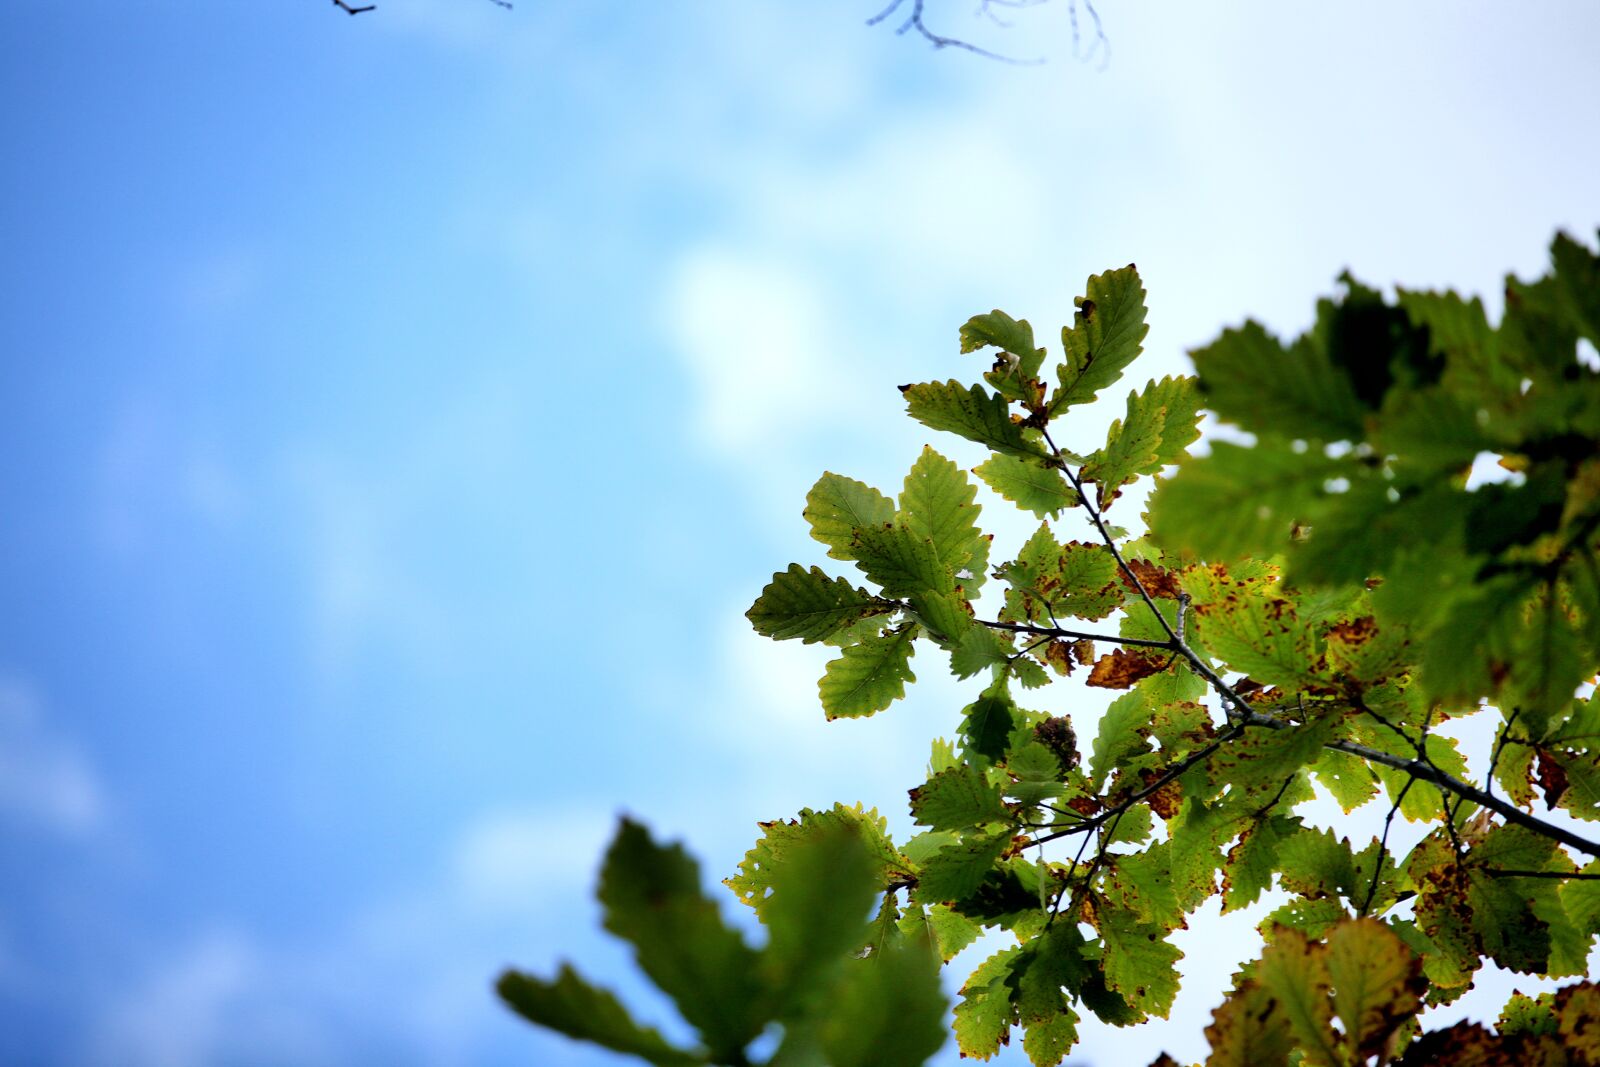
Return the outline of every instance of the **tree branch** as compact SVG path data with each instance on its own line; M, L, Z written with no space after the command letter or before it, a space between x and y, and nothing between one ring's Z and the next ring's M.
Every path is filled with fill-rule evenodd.
M993 629L1057 638L1095 641L1132 646L1157 648L1174 652L1171 642L1076 631L1053 627L985 620L974 620L980 624Z
M1066 461L1046 430L1041 431L1061 470L1067 475L1093 525L1120 569L1170 638L1164 646L1183 656L1189 664L1222 697L1224 714L1237 726L1205 749L1180 762L1175 773L1162 776L1161 785L1212 753L1225 740L1237 735L1239 727L1247 726L1278 729L1290 728L1293 724L1250 709L1231 687L1193 650L1159 608L1136 573L1127 564L1100 513L1083 488L1081 477ZM1326 742L1323 748L1348 754L1403 772L1500 815L1506 821L1600 859L1600 844L1529 814L1441 770L1428 759L1423 743L1407 741L1416 747L1420 758L1410 760L1346 740ZM1453 814L1445 804L1447 824L1454 835ZM1075 827L1046 838L1079 831ZM1390 725L1403 739L1407 735Z
M1600 845L1563 828L1528 814L1514 806L1421 760L1401 757L1350 741L1339 740L1325 743L1324 748L1349 754L1408 774L1413 777L1436 785L1497 814L1507 821L1578 850L1590 856L1600 858ZM1246 726L1280 729L1289 728L1292 724L1267 716L1252 712L1242 720Z
M937 50L952 48L1011 65L1037 65L1043 63L1043 59L1019 59L987 50L960 39L943 36L930 30L923 20L925 0L891 0L887 7L867 20L867 26L875 26L883 22L909 3L910 9L908 16L894 31L899 36L913 30Z

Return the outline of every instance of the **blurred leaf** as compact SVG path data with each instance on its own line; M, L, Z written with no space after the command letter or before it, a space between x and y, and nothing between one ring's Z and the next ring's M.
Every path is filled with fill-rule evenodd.
M639 966L673 1000L682 1015L700 1032L713 1060L724 1060L740 1052L761 1031L768 1020L766 990L760 974L760 957L719 915L715 904L701 892L698 866L679 845L658 846L643 826L624 818L603 864L598 891L606 929L632 943Z
M639 1026L613 994L589 984L569 966L563 965L554 981L546 981L510 969L502 974L496 985L499 995L512 1009L530 1021L578 1040L589 1041L620 1053L636 1056L660 1067L705 1063L703 1057L673 1047L655 1029Z

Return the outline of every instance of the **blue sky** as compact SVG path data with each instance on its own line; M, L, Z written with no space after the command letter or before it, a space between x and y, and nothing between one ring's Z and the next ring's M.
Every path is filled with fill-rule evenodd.
M1061 2L997 31L950 2L943 24L1047 65L1006 67L863 28L865 5L716 0L698 2L393 0L354 20L315 0L217 4L20 1L0 15L0 370L8 413L0 427L0 928L0 1061L22 1065L613 1063L518 1025L488 997L488 980L506 962L546 971L566 956L636 994L623 952L598 934L588 894L595 860L620 810L689 839L716 878L728 873L762 820L843 798L878 804L904 828L904 788L919 781L928 739L953 727L961 689L929 670L911 699L875 720L825 725L813 699L819 651L762 643L740 616L774 568L823 559L798 516L805 490L823 468L897 485L925 435L900 415L895 383L965 374L954 331L970 313L1003 306L1050 332L1091 272L1137 260L1152 294L1148 376L1184 370L1183 351L1248 315L1295 330L1344 266L1373 283L1495 291L1505 269L1534 273L1557 226L1592 236L1600 219L1599 9L1587 3L1100 5L1114 49L1107 67L1074 62ZM1255 917L1191 930L1190 980L1170 1028L1132 1034L1087 1030L1079 1062L1146 1062L1161 1046L1188 1057ZM1051 699L1091 723L1097 701L1065 690ZM1085 443L1115 413L1085 416Z

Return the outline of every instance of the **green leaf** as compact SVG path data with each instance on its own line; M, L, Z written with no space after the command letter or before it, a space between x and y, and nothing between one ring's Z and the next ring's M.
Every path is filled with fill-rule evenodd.
M1137 689L1121 695L1109 705L1101 717L1089 764L1089 770L1093 788L1098 791L1113 768L1133 756L1149 751L1148 737L1151 720L1151 709L1143 693Z
M877 490L859 481L829 472L823 474L807 495L807 505L803 513L811 528L813 538L829 546L829 557L848 561L856 558L853 551L854 531L859 527L878 526L891 521L894 515L894 502Z
M1171 554L1189 552L1204 558L1224 560L1245 553L1267 558L1286 549L1295 523L1316 522L1329 480L1360 473L1348 457L1330 458L1314 450L1299 452L1285 444L1263 441L1252 447L1215 440L1210 455L1186 462L1177 476L1158 483L1150 502L1150 529L1157 544Z
M987 1060L998 1053L999 1047L1008 1040L1010 1028L1017 1017L1007 980L1016 959L1022 952L1022 946L1013 945L992 955L975 969L961 989L961 998L954 1010L954 1029L962 1057Z
M1033 1063L1050 1067L1058 1063L1076 1041L1077 1014L1068 1003L1064 990L1078 991L1092 972L1083 955L1084 942L1077 928L1062 924L1049 928L1030 941L1012 965L1007 981L1011 987L1018 1018L1025 1030L1024 1049Z
M817 642L867 617L893 611L896 607L841 579L829 577L816 566L807 571L798 564L791 564L788 570L776 573L746 615L758 633L779 640L799 637L806 643Z
M954 592L955 584L953 571L939 560L938 551L930 539L919 536L897 522L883 525L857 528L851 541L857 564L872 581L880 586L886 597L903 597L925 592L939 594Z
M926 911L928 926L933 935L942 961L947 962L977 939L984 932L981 925L941 903L929 906Z
M1231 797L1253 796L1265 801L1278 792L1285 780L1319 757L1324 743L1331 739L1337 720L1330 715L1304 724L1277 729L1252 730L1223 746L1209 761L1208 776L1214 786L1229 785Z
M509 969L497 981L497 993L512 1009L530 1021L579 1040L589 1041L620 1053L636 1056L660 1067L704 1063L701 1057L671 1046L656 1029L638 1026L614 994L589 984L567 965L563 965L554 981L547 981Z
M1140 805L1129 809L1112 819L1106 826L1106 832L1102 842L1105 847L1114 844L1138 844L1148 839L1153 829L1153 815L1149 807Z
M1005 757L1011 733L1017 721L1017 710L1001 682L987 688L979 699L965 709L960 731L964 751L970 759L975 755L995 762Z
M1427 984L1422 976L1420 959L1384 924L1368 917L1340 924L1329 934L1324 956L1327 975L1332 986L1334 1010L1343 1026L1346 1044L1354 1049L1359 1063L1381 1054L1391 1033L1417 1015Z
M724 884L745 904L764 917L774 889L773 874L787 862L794 849L816 835L826 835L842 827L854 832L866 846L875 863L879 888L909 880L917 869L887 836L886 821L875 809L864 809L859 805L836 804L829 810L802 809L797 820L779 820L761 823L762 836L740 862L737 874L724 880Z
M935 641L943 648L955 651L961 647L969 630L985 628L975 626L968 604L959 593L920 593L910 596L910 614L922 626L926 636Z
M1294 1048L1294 1039L1284 1013L1277 1010L1271 994L1258 983L1251 980L1231 993L1213 1013L1213 1023L1204 1030L1212 1051L1207 1060L1207 1067L1278 1067L1291 1062L1290 1055Z
M1600 256L1565 233L1557 233L1551 249L1556 285L1570 318L1578 332L1600 349Z
M993 630L985 626L971 625L963 632L959 643L951 652L951 671L959 678L969 678L990 667L1004 664L1012 651Z
M925 448L908 474L901 496L902 522L914 535L932 542L938 561L955 575L972 566L982 536L975 522L981 508L975 504L976 488L958 466L929 447Z
M1559 597L1547 593L1534 601L1529 622L1516 634L1503 703L1520 709L1525 730L1536 736L1544 733L1551 718L1569 707L1579 685L1593 675L1595 668L1582 654L1578 635Z
M698 866L679 845L657 846L643 826L624 818L604 862L597 894L603 909L605 928L633 944L639 967L673 1000L682 1015L699 1031L713 1059L732 1058L760 1033L767 1021L765 984L760 976L760 956L746 945L740 933L723 922L714 903L701 892Z
M867 931L867 917L878 886L878 866L858 826L842 823L824 826L800 839L769 872L771 891L761 912L770 937L763 956L772 988L782 1002L794 998L849 957L862 945Z
M1281 846L1299 830L1299 820L1279 815L1270 815L1254 822L1244 830L1236 844L1229 850L1223 873L1223 913L1252 905L1263 892L1270 888L1273 877L1281 861Z
M1184 924L1185 900L1180 900L1179 887L1174 884L1170 842L1158 842L1140 853L1116 856L1113 861L1114 876L1106 894L1144 921L1166 930L1174 929Z
M1154 463L1137 471L1142 474L1154 474L1162 467L1177 463L1186 457L1189 446L1198 440L1201 399L1197 379L1192 376L1167 376L1148 383L1143 393L1129 399L1129 420L1133 420L1133 408L1160 408L1163 412L1161 438Z
M1039 518L1056 515L1062 510L1076 506L1079 502L1077 495L1060 472L1036 463L1005 455L996 455L973 470L985 483L998 494Z
M1103 509L1111 503L1121 486L1127 484L1141 471L1160 467L1162 431L1166 413L1165 407L1143 402L1138 393L1129 393L1126 418L1113 421L1109 429L1106 446L1089 458L1082 471L1082 477L1098 485L1098 506Z
M1064 328L1061 336L1066 358L1059 369L1059 386L1049 403L1051 417L1070 406L1092 401L1100 390L1118 381L1124 369L1140 354L1148 328L1146 322L1145 293L1134 264L1088 278L1085 296L1074 300L1077 307L1072 327Z
M1348 839L1337 838L1329 831L1303 827L1299 832L1286 836L1280 846L1278 862L1281 883L1284 888L1311 899L1348 895L1357 890L1355 864Z
M1519 392L1520 376L1512 366L1500 357L1495 331L1489 323L1481 300L1475 297L1469 301L1454 293L1437 293L1400 289L1397 300L1413 324L1426 327L1433 350L1447 359L1440 383L1449 391L1464 398L1472 397L1483 400L1505 397Z
M1369 801L1377 793L1378 781L1372 769L1363 759L1337 751L1325 750L1313 765L1313 772L1321 785L1327 788L1344 812L1349 813Z
M910 791L911 810L915 823L938 830L961 830L984 823L1009 821L1010 815L1003 801L1000 787L993 784L979 771L967 763L934 775L926 784Z
M1395 390L1388 395L1373 436L1376 444L1385 452L1402 455L1407 467L1427 472L1456 470L1469 466L1480 451L1500 451L1503 444L1490 434L1487 414L1456 393L1441 387L1424 390Z
M1047 454L1041 445L1027 439L1020 424L1012 420L1006 398L990 393L977 385L964 387L953 379L945 382L934 382L904 386L901 390L907 401L909 414L930 428L954 433L1001 454L1019 457L1043 457Z
M1097 910L1095 919L1104 947L1103 961L1107 983L1112 990L1121 993L1135 1008L1165 1019L1178 990L1179 976L1174 965L1185 955L1165 939L1166 930L1141 920L1132 912L1114 906Z
M1319 656L1312 633L1300 621L1291 602L1264 591L1256 593L1244 589L1219 601L1194 605L1201 622L1201 637L1210 650L1233 669L1261 683L1292 689L1308 683L1315 684L1320 680L1312 669Z
M917 901L928 904L963 900L974 893L1012 842L1011 830L1005 829L991 834L970 836L941 849L924 863L913 896Z
M910 941L894 945L881 954L851 963L829 1002L821 1027L821 1044L831 1067L919 1067L945 1043L944 1014L947 1003L939 985L939 957Z
M1005 786L1005 794L1016 798L1024 804L1036 804L1051 797L1061 795L1066 787L1063 783L1063 760L1076 763L1076 752L1064 745L1054 750L1035 740L1030 740L1019 746L1015 746L1006 754L1006 771L1017 780Z
M1351 386L1349 376L1331 364L1322 349L1306 337L1287 347L1252 320L1239 329L1228 329L1213 343L1192 353L1205 406L1246 431L1265 436L1317 441L1360 440L1363 435L1365 410Z
M1025 1025L1023 1049L1033 1067L1055 1067L1078 1040L1077 1027L1078 1013L1069 1006L1063 1006L1060 1014Z
M1022 549L1016 560L1000 569L1000 573L1010 585L1002 618L1006 621L1048 622L1051 614L1093 620L1105 617L1123 603L1125 592L1118 580L1115 560L1102 545L1074 542L1063 546L1056 542L1047 525L1042 523Z
M1036 346L1032 329L1027 320L1016 320L997 309L989 313L972 317L960 330L960 351L967 354L992 345L1015 358L998 360L993 370L985 374L985 379L1004 395L1012 399L1027 402L1036 402L1028 384L1035 381L1046 355L1046 349Z
M911 625L845 648L841 657L830 661L818 686L821 702L828 719L869 716L885 709L895 700L903 697L905 684L916 680L909 664L918 627Z
M1559 891L1566 912L1580 934L1591 937L1600 933L1600 877L1600 860L1592 860L1582 871L1591 877L1586 879L1569 881Z
M1343 1061L1335 1047L1331 1023L1333 1011L1328 992L1330 981L1324 956L1295 929L1278 928L1272 941L1265 949L1257 966L1257 978L1281 1006L1303 1055L1305 1067L1341 1067Z

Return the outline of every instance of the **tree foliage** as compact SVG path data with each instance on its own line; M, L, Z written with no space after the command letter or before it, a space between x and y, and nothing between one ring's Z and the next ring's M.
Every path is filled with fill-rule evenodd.
M1263 920L1264 953L1244 964L1206 1031L1210 1065L1600 1064L1600 988L1583 979L1536 998L1514 996L1493 1028L1469 1022L1426 1033L1420 1013L1461 996L1487 961L1522 974L1582 979L1600 924L1600 850L1583 824L1600 820L1600 561L1600 373L1579 347L1600 345L1600 256L1563 234L1546 277L1508 283L1500 322L1460 295L1401 290L1392 300L1346 276L1305 335L1285 342L1251 322L1193 353L1196 376L1161 378L1130 391L1103 443L1072 440L1073 410L1114 388L1142 352L1146 295L1133 265L1091 277L1053 365L1028 324L995 310L960 329L961 351L991 353L978 382L936 381L902 387L912 417L992 452L971 474L1039 524L1020 547L999 552L980 529L977 481L930 446L894 495L827 473L807 497L805 520L848 576L796 564L776 574L747 614L762 635L837 646L818 688L828 717L883 713L922 672L948 669L976 690L908 797L917 834L895 843L876 813L841 806L770 824L728 885L768 928L766 948L749 949L699 893L692 863L624 823L600 884L609 929L635 943L640 964L702 1035L699 1049L673 1048L567 969L551 982L508 974L501 993L532 1020L658 1063L746 1063L747 1044L773 1021L784 1029L773 1063L922 1062L943 1006L931 970L987 932L1005 935L961 987L952 1025L963 1056L988 1060L1017 1033L1031 1063L1061 1063L1086 1012L1119 1027L1167 1016L1179 987L1174 931L1213 896L1230 912L1275 889L1288 900ZM1027 692L1081 671L1085 684L1120 693L1092 725L1029 709ZM1381 834L1363 842L1308 822L1299 810L1321 791L1349 812L1372 803L1387 809ZM1444 727L1471 715L1493 719L1495 740L1487 765L1471 768ZM1241 433L1190 457L1203 408ZM1134 519L1117 506L1142 479L1154 479L1144 533ZM1422 839L1404 855L1388 841L1396 818L1424 824ZM1080 512L1087 537L1067 540L1067 512Z

